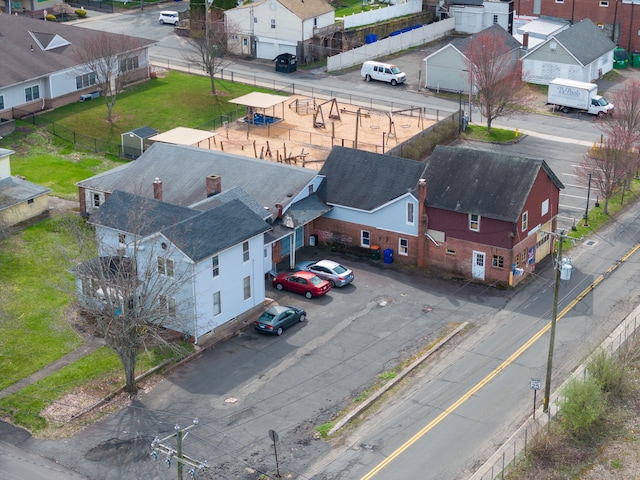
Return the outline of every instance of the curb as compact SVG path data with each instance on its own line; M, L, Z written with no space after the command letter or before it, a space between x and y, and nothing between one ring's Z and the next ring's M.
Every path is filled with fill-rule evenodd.
M465 322L452 331L424 354L414 361L399 374L363 402L359 404L356 408L346 415L331 428L327 434L329 436L335 433L342 428L354 418L368 408L384 394L387 392L427 359L436 352L455 336L468 326L470 322Z

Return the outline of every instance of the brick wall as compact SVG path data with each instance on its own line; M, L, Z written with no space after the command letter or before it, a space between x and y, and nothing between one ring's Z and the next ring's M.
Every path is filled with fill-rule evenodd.
M394 250L393 259L394 262L407 265L416 265L418 256L418 238L411 236L403 235L392 232L377 229L371 226L347 223L328 218L321 217L315 220L313 224L312 233L318 235L318 241L327 244L336 243L348 246L361 247L361 231L365 230L370 232L371 247L375 245L380 246L380 254L382 258L383 250L390 249ZM399 239L404 238L408 240L408 255L402 255L398 253Z

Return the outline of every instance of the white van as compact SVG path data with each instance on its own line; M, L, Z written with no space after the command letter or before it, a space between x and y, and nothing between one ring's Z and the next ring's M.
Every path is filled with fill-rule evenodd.
M361 76L367 81L376 80L388 82L395 86L400 83L404 83L406 79L406 74L400 70L396 65L373 61L367 61L362 65L361 72Z

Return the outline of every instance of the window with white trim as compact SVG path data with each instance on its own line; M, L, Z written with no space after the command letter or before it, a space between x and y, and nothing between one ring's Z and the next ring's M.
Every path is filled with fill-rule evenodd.
M541 216L543 216L543 217L548 214L549 210L549 199L547 199L543 201L541 205Z
M504 257L500 255L493 255L492 263L492 267L500 269L504 269Z
M87 73L87 74L76 76L76 87L78 90L89 87L96 84L96 77L94 73Z
M600 1L599 4L600 7L607 7L609 6L609 2L607 1Z
M407 202L406 207L406 212L407 216L406 217L406 221L408 225L414 225L415 220L414 217L414 207L415 207L413 202Z
M248 241L244 241L243 244L242 249L243 247L243 262L248 262L250 258L249 242Z
M468 215L469 225L469 229L472 231L479 232L480 228L480 215L476 214L470 214Z
M120 246L126 246L126 234L121 232L119 233L118 234L118 242Z
M399 238L398 253L400 255L404 255L404 256L408 255L408 240L404 238Z
M493 23L494 25L498 23L498 15L493 15Z
M4 110L5 106L4 101L4 96L2 95L0 95L0 110Z
M165 312L171 316L176 316L176 303L175 298L165 295L159 295L160 310L164 313Z
M35 100L40 98L39 91L39 85L35 85L30 87L25 88L25 99L27 102Z
M276 28L276 21L275 19L271 19L271 28L274 29Z
M220 273L219 258L217 255L212 258L212 276L215 277L219 275Z
M213 293L213 315L216 316L221 314L221 295L219 291Z
M121 58L119 62L119 69L121 73L135 70L139 68L139 60L137 56L133 56L131 57Z
M367 248L371 246L370 233L369 231L363 230L361 232L361 246L363 247L367 247Z
M173 277L174 275L174 262L172 259L160 256L157 257L158 269L158 273L162 275Z
M251 277L249 276L243 278L243 282L244 300L247 300L251 298L251 281L250 283Z
M528 225L528 211L524 211L526 212L523 212L522 217L521 231L523 232L527 231Z

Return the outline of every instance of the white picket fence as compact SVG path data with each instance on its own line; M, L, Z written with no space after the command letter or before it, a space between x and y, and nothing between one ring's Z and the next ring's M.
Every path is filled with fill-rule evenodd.
M452 18L437 22L397 35L380 40L327 58L327 72L337 71L360 64L367 60L374 59L385 56L417 46L426 44L449 35L455 28L455 20Z
M345 29L352 28L365 25L369 25L395 18L415 13L422 12L422 0L411 0L404 3L398 3L394 5L384 6L364 12L353 14L342 18Z

